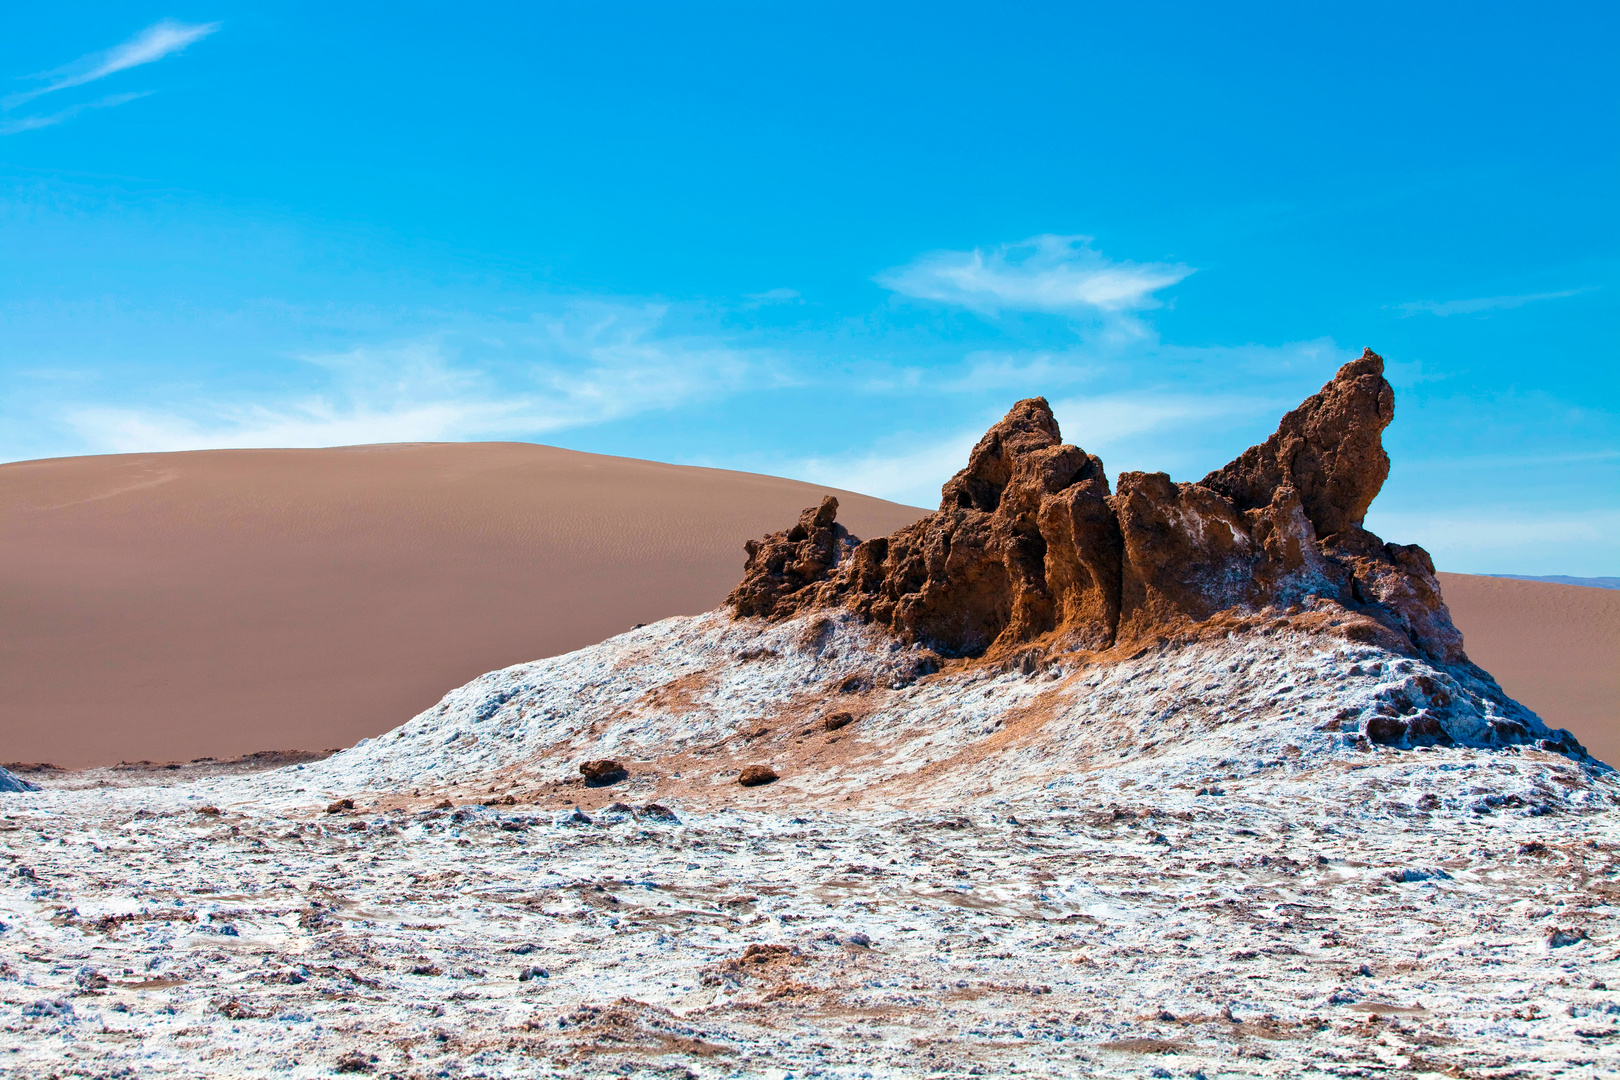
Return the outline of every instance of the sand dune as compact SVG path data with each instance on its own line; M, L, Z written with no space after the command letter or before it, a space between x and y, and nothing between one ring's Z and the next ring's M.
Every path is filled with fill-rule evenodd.
M127 760L220 757L262 749L336 747L388 730L482 671L586 646L642 622L711 609L740 578L745 539L782 527L829 489L779 478L591 455L525 443L388 445L314 450L218 451L57 459L0 465L0 687L0 759L78 766ZM921 511L837 490L843 520L859 535L881 535L915 519Z
M1441 573L1443 592L1456 624L1463 632L1469 657L1492 673L1510 695L1531 707L1552 725L1571 729L1594 755L1611 764L1620 764L1620 591L1526 580Z
M642 622L711 609L740 578L743 540L784 526L828 489L778 478L577 453L533 444L398 444L318 450L217 451L59 459L0 465L0 760L51 761L66 766L233 755L271 748L333 748L388 730L484 670L580 648ZM1568 727L1605 760L1620 761L1620 592L1447 573L1444 588L1471 655L1551 725ZM882 535L921 516L919 510L839 491L841 520L860 536Z

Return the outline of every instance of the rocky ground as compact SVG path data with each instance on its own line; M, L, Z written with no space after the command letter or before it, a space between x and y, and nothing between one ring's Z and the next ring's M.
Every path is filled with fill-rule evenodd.
M576 654L485 676L394 733L327 759L250 775L34 774L44 790L4 795L0 1069L17 1076L220 1075L536 1076L1305 1075L1601 1076L1620 1066L1620 786L1607 768L1527 742L1506 748L1377 745L1362 733L1397 700L1410 718L1439 712L1460 731L1501 705L1419 662L1309 632L1236 635L1109 663L1026 672L960 664L920 677L907 650L880 648L854 620L796 620L765 630L718 614L657 624ZM620 756L630 777L599 789L577 782L579 762ZM754 789L735 784L743 763L770 763L782 779Z

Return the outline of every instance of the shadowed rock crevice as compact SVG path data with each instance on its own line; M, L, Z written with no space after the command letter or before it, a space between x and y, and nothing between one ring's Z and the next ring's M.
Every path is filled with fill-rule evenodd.
M859 542L835 523L836 499L807 510L793 529L749 542L744 578L727 600L738 615L780 619L818 608L842 606L947 656L996 658L1043 651L1103 650L1185 635L1224 613L1315 614L1314 623L1343 636L1372 641L1448 664L1466 663L1460 634L1451 623L1429 555L1417 546L1386 544L1361 524L1390 470L1380 435L1394 417L1393 391L1383 376L1383 359L1369 350L1284 418L1273 436L1197 483L1176 483L1165 473L1125 472L1112 492L1100 459L1063 440L1046 399L1022 400L973 447L967 466L944 485L939 510L888 537Z

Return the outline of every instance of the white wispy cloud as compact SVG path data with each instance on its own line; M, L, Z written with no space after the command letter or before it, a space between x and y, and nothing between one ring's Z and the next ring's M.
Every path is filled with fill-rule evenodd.
M0 135L10 135L54 125L72 118L87 110L117 106L147 96L151 91L114 94L94 101L72 106L53 113L16 118L0 121Z
M1535 513L1491 507L1436 512L1380 511L1375 504L1366 521L1367 528L1390 542L1420 544L1431 553L1439 570L1476 573L1606 574L1614 571L1613 537L1620 532L1620 511L1604 508L1572 513L1549 512Z
M1082 353L1048 352L998 352L978 351L964 357L965 372L937 384L943 390L979 393L1040 386L1042 393L1049 393L1048 388L1065 386L1095 378L1105 368L1095 356Z
M859 400L841 406L854 411L869 410L878 426L889 422L882 399L931 397L933 410L909 413L914 432L848 444L839 452L769 463L770 469L795 478L832 485L918 506L936 506L941 485L966 463L971 447L1017 398L1047 397L1066 440L1102 458L1111 477L1125 470L1167 470L1178 480L1196 480L1270 434L1279 416L1317 389L1340 363L1355 356L1325 338L1276 346L1190 347L1140 340L1121 348L1088 345L1070 350L975 351L954 368L903 369L894 377L861 383ZM756 459L733 462L734 467L757 470L762 463Z
M1407 317L1421 313L1431 314L1443 317L1458 314L1468 314L1495 309L1513 309L1536 301L1564 298L1596 290L1597 285L1551 292L1498 296L1447 301L1417 301L1393 305Z
M1118 313L1160 306L1153 294L1188 277L1194 268L1176 264L1111 261L1090 246L1091 237L1044 234L1015 243L964 251L939 251L925 254L908 264L877 275L876 282L907 297L960 305L979 312L1030 311L1059 314Z
M93 404L69 410L64 418L85 442L101 451L134 452L253 447L306 447L404 441L435 441L477 437L521 409L524 403L490 395L475 374L455 368L438 341L422 341L302 358L329 373L331 385L320 393L308 393L274 404L205 399L166 409Z
M791 288L774 288L761 292L744 294L745 299L759 305L768 304L801 301L801 295L799 291Z
M662 330L670 309L664 305L633 306L608 302L574 304L564 313L540 321L544 336L530 341L540 354L556 359L535 369L536 378L551 391L549 397L562 410L552 422L553 427L598 422L687 401L699 396L737 388L750 376L765 377L771 365L765 351L737 349L709 336L668 334Z
M807 458L790 464L786 470L788 475L811 482L863 493L905 504L930 508L938 505L942 484L966 464L969 452L982 435L983 431L963 430L944 437L889 440L864 452L846 455Z
M35 76L46 81L42 86L10 95L0 101L0 107L10 109L46 94L85 84L131 68L154 62L180 51L196 41L217 31L220 23L188 24L170 20L163 20L143 30L130 40L108 49L89 54L61 67Z
M103 452L142 452L205 448L300 447L533 436L623 418L733 391L750 379L769 380L773 357L700 337L662 334L663 307L585 303L517 326L470 326L412 341L299 357L327 374L321 392L292 395L277 403L197 400L180 409L88 403L66 411L63 419L87 445Z
M1266 413L1276 408L1275 403L1265 398L1224 395L1219 396L1150 392L1137 392L1070 398L1052 402L1053 410L1067 440L1096 453L1117 448L1131 438L1175 426L1183 430L1195 425L1211 425L1218 429L1233 417ZM1245 447L1237 447L1233 457Z

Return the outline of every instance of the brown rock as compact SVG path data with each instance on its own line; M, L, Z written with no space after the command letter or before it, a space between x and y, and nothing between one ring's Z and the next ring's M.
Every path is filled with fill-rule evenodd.
M343 798L329 804L325 812L328 814L339 814L347 811L351 811L355 808L355 804L352 798Z
M1390 468L1380 435L1393 418L1393 391L1383 377L1383 360L1369 350L1283 419L1275 435L1197 483L1175 483L1165 473L1124 473L1112 494L1100 459L1066 443L1044 398L1022 400L974 446L967 466L943 486L940 510L888 537L859 542L835 524L836 499L806 510L794 528L750 543L744 579L729 599L737 615L778 619L839 605L947 656L983 656L1023 664L1044 652L1106 649L1186 632L1220 614L1331 608L1338 615L1325 621L1346 636L1413 650L1445 663L1467 662L1428 556L1420 547L1385 544L1361 525Z
M824 729L829 732L838 730L854 722L853 714L846 712L840 712L827 715L823 721Z
M999 642L1010 649L1060 628L1077 645L1103 648L1113 640L1118 609L1118 526L1105 501L1109 489L1100 460L1060 441L1059 429L1044 398L1021 400L974 448L967 467L946 483L938 512L886 539L857 545L848 572L834 587L858 613L888 625L908 640L925 642L946 655L981 655Z
M744 963L765 964L789 959L798 955L797 950L790 946L779 944L767 944L755 943L747 946L740 959Z
M1407 736L1407 724L1398 717L1382 715L1371 716L1366 725L1365 734L1370 741L1381 744L1393 744L1401 742Z
M1389 472L1389 460L1381 445L1381 433L1394 417L1394 392L1383 376L1383 359L1367 348L1361 358L1343 366L1331 382L1283 418L1277 432L1264 443L1251 448L1223 468L1207 475L1200 484L1230 499L1239 510L1251 510L1271 504L1274 491L1285 485L1294 487L1317 534L1325 539L1360 525Z
M619 782L628 776L621 762L611 759L600 759L584 762L579 767L579 771L589 786L606 786Z
M1123 540L1119 641L1129 642L1209 619L1216 613L1233 609L1258 610L1269 605L1286 606L1310 595L1338 597L1347 575L1326 563L1296 492L1286 485L1277 489L1267 505L1244 513L1219 494L1199 484L1175 484L1163 473L1125 473L1119 477L1119 494L1109 501L1118 516Z
M752 765L742 769L738 777L738 784L747 787L759 786L775 782L778 778L774 770L764 765Z
M829 494L818 507L806 509L793 529L746 542L748 555L743 580L727 599L741 616L783 617L799 608L791 598L813 584L826 580L829 571L843 559L854 545L848 531L834 521L838 505L837 499Z

